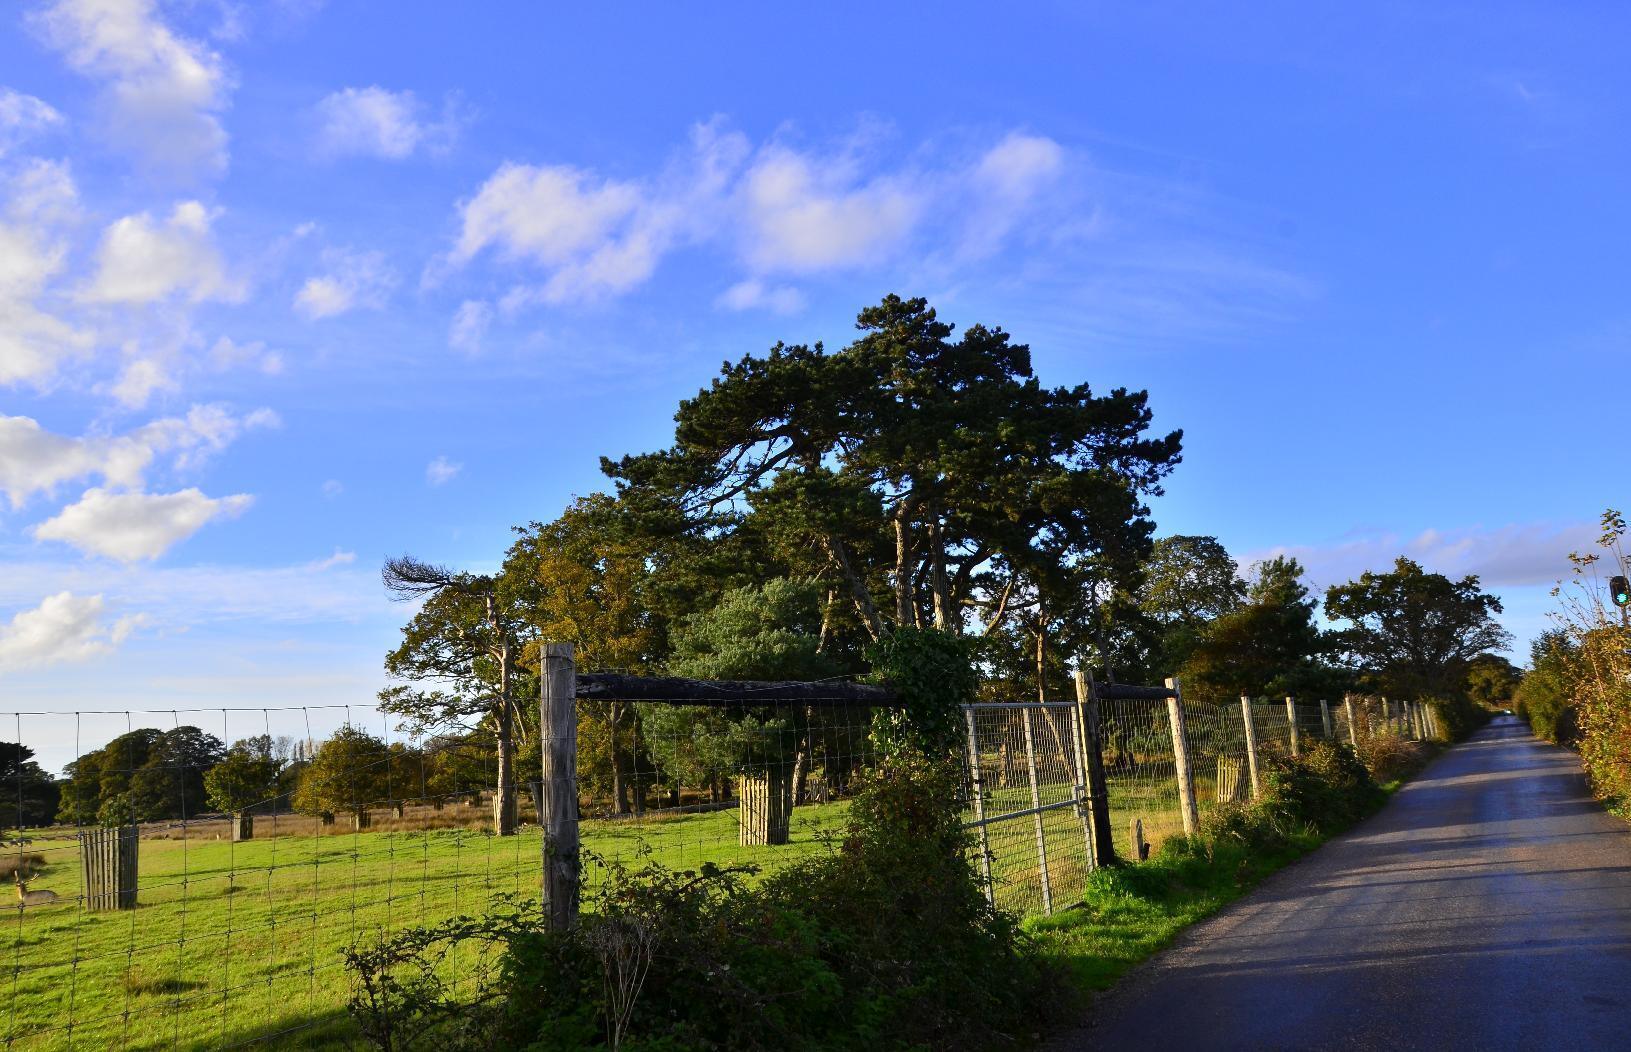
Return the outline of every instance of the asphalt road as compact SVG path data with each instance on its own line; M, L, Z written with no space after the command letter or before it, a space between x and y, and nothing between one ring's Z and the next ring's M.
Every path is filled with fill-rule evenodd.
M1513 717L1501 717L1467 742L1445 753L1374 817L1263 883L1252 893L1189 932L1097 1004L1087 1025L1053 1046L1063 1049L1135 1049L1168 1052L1217 1049L1631 1049L1631 828L1603 812L1588 793L1576 756L1539 742Z

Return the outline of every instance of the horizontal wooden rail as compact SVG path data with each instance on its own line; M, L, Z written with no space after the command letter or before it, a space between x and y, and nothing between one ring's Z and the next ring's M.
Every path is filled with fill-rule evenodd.
M892 692L882 687L840 680L824 681L762 681L696 680L677 677L650 677L611 673L579 673L576 678L575 697L580 700L608 700L733 707L793 703L814 707L865 706L879 708L899 707L900 703Z

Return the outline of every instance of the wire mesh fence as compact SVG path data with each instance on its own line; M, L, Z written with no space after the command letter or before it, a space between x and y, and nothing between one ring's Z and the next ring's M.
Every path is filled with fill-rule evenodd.
M257 1041L306 1046L352 1037L343 950L405 929L487 909L498 896L537 900L544 871L539 731L521 733L513 779L502 779L496 740L483 723L405 735L379 710L340 706L3 715L16 742L55 743L71 759L52 799L19 759L0 782L0 879L15 885L16 899L0 916L0 1033L9 1048L216 1048ZM874 707L840 691L788 701L724 700L647 691L579 698L575 703L577 822L591 888L608 865L743 866L760 875L829 848L873 754ZM1080 902L1095 859L1083 706L1073 702L987 703L967 708L965 815L994 904L1019 914L1052 912ZM1136 826L1151 845L1185 832L1169 707L1158 697L1100 701L1096 726L1115 853L1137 860ZM1377 699L1355 699L1347 704L1248 702L1259 759L1290 751L1293 725L1301 742L1418 733L1426 716ZM1199 811L1252 796L1247 728L1241 706L1183 704L1191 776ZM98 829L134 830L133 909L103 908L106 877L86 862ZM234 814L210 809L223 795L216 771L235 756L270 761L258 795L241 790ZM520 816L515 835L499 836L498 813L512 797Z

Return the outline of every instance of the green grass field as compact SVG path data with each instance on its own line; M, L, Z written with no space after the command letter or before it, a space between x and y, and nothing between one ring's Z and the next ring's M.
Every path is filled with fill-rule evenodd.
M409 926L482 911L497 893L537 898L542 850L538 828L529 826L516 838L495 838L473 829L263 838L240 844L214 840L142 840L138 909L91 914L79 909L80 879L75 840L36 838L26 850L45 854L49 865L29 887L59 893L56 903L20 909L14 901L0 908L0 1035L10 1048L217 1048L291 1030L271 1044L307 1048L341 1044L354 1033L344 1009L351 989L341 956L345 947ZM735 811L634 822L593 821L582 825L584 849L606 858L635 861L648 849L650 860L675 868L747 862L769 867L822 850L822 835L840 824L846 804L800 807L795 814L790 846L740 848Z

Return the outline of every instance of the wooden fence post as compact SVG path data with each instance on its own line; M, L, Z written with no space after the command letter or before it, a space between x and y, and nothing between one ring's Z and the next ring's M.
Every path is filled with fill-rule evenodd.
M1348 726L1350 745L1357 750L1359 744L1357 726L1354 707L1351 695L1344 695L1344 705Z
M1045 916L1053 914L1052 902L1051 879L1048 866L1044 815L1041 809L1042 804L1035 753L1034 736L1030 708L1020 709L1023 722L1023 735L1032 808L1035 809L1034 824L1037 851L1039 863L1040 883Z
M1295 757L1300 754L1300 742L1294 698L1288 695L1285 700L1289 729L1289 743L1291 756Z
M540 734L542 769L540 811L543 859L542 894L546 917L551 930L564 931L577 924L580 888L580 851L578 805L576 691L575 649L571 643L547 643L544 648L541 683Z
M139 825L89 830L79 834L85 910L93 911L136 909L137 903Z
M1245 695L1241 695L1241 704L1252 799L1258 799L1260 795L1260 783L1258 753L1251 699Z
M969 769L979 848L982 882L988 903L994 905L994 890L991 871L991 856L985 812L983 779L978 746L975 710L970 707L965 707Z
M1164 683L1170 692L1167 700L1183 825L1186 836L1193 836L1198 832L1199 818L1182 703L1181 686L1177 677L1168 677Z
M1322 699L1319 703L1321 711L1323 734L1326 739L1330 740L1334 738L1330 707L1328 701Z
M1092 676L1080 661L1074 678L1076 691L1078 720L1083 738L1084 768L1089 806L1090 857L1094 867L1113 865L1117 861L1111 824L1107 778L1103 762L1101 707L1093 689Z

